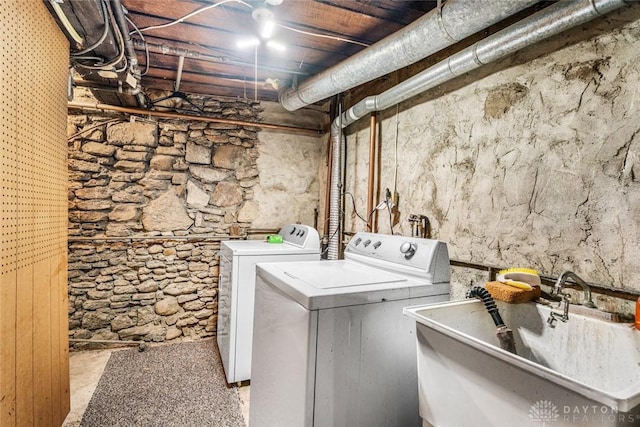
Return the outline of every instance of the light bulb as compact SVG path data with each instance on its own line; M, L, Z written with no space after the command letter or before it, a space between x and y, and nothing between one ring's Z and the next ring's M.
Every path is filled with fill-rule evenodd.
M273 40L269 40L267 43L267 47L279 51L284 51L286 50L286 46L283 44Z
M270 19L266 19L263 23L262 25L261 34L260 34L263 39L267 39L271 37L273 33L275 27L275 23L274 20Z
M237 47L240 48L254 47L260 44L260 40L254 37L255 38L250 38L239 40L237 43Z

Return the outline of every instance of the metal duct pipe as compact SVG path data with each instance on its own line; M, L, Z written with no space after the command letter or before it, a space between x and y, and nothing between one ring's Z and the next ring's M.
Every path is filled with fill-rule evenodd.
M366 98L353 106L342 115L342 126L346 127L369 113L386 109L425 91L482 66L510 55L523 48L618 9L626 5L628 0L580 0L558 2L478 42L423 71L409 79L378 95Z
M330 182L331 182L329 206L329 226L328 237L329 235L327 258L329 260L338 260L340 251L339 244L341 237L338 232L340 223L340 184L341 158L342 122L341 118L343 114L339 114L337 118L332 123L330 135L330 141L332 149Z
M329 97L414 63L529 7L539 0L485 0L481 2L465 0L449 0L439 9L434 9L419 19L344 61L301 83L297 89L288 88L281 92L280 101L285 109L292 111Z
M105 91L124 94L134 96L138 95L141 91L140 85L135 88L127 88L110 86L98 84L98 82L78 79L74 79L73 84L74 86L91 88L89 89L100 91Z
M137 65L138 63L134 48L132 43L125 17L123 7L120 0L110 0L113 4L113 12L118 26L123 38L125 49L129 63L129 67L134 75L137 70ZM138 79L140 77L138 71Z
M370 129L369 152L368 179L367 204L367 231L373 231L373 222L371 212L373 212L374 200L374 186L375 178L376 156L376 142L377 120L376 114L372 113L370 117Z
M199 52L171 46L140 40L136 38L132 38L132 42L135 48L141 50L147 49L150 52L161 54L195 59L213 63L218 63L232 65L237 65L243 67L249 67L253 68L256 64L231 59L223 56L216 56L204 54ZM289 74L302 75L308 75L308 73L284 68L259 65L259 69Z
M141 88L140 84L141 74L138 65L137 58L129 32L128 26L124 14L124 10L120 0L111 0L113 7L113 13L120 32L121 32L125 47L126 55L129 66L128 69L135 80L134 92L137 90L137 99L140 104L144 106L146 102L144 96L141 92Z
M496 60L501 59L523 48L621 8L627 4L627 0L582 0L578 1L564 1L558 2L476 43L388 90L378 95L366 98L343 113L339 121L335 120L331 127L331 141L334 141L333 133L353 123L371 112L383 110L463 74ZM335 191L338 200L338 189L332 187L332 196ZM339 212L340 206L335 207ZM337 245L337 239L333 244Z

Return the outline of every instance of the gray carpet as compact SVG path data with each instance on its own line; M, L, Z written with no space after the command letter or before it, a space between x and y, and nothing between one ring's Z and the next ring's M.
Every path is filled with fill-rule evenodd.
M201 427L210 426L239 427L244 426L236 391L226 387L222 365L213 338L201 341L149 347L141 353L137 348L113 352L81 421L80 427L110 427L114 426L159 427Z

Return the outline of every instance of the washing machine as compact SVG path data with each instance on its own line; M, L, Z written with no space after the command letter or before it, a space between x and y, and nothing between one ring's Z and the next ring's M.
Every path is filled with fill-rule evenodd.
M217 334L217 342L226 377L228 384L250 380L255 286L256 271L255 267L257 262L307 261L320 259L320 248L319 235L313 227L297 224L287 224L273 237L282 236L282 239L271 239L274 243L264 240L240 240L222 241L220 250Z
M419 414L415 326L403 313L403 307L448 301L450 296L450 270L447 246L442 241L359 232L351 239L346 248L344 260L289 263L260 263L257 267L254 325L250 414L250 427L409 427L422 425Z

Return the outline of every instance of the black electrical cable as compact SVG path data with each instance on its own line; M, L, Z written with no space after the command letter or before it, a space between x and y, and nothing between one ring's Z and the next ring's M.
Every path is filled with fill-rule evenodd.
M385 191L385 204L388 210L389 216L389 223L391 234L392 235L394 235L393 226L393 220L391 204L391 199L390 201L391 195L390 190L387 188Z
M389 221L391 233L391 235L394 235L393 225L393 221L392 210L388 201L388 198L387 200L387 207L389 214Z
M76 61L79 60L87 60L102 61L103 59L103 58L95 56L74 56L72 59Z
M202 113L206 112L203 107L198 106L194 102L190 100L187 94L177 91L179 92L174 92L166 96L152 100L149 104L154 105L159 102L173 98L177 98L182 100L192 106L198 111ZM173 110L193 111L194 110L184 109L185 108L172 107Z
M339 230L339 226L332 234L332 235L328 237L327 242L330 242L335 236ZM326 254L328 251L329 247L328 243L326 247L321 253L321 256ZM342 210L342 214L344 217L344 213Z
M106 38L108 34L110 26L105 3L106 0L102 0L101 3L102 14L104 19L104 29L102 34L100 38L94 43L90 46L86 48L76 52L71 53L71 56L74 57L81 56L93 50L102 44Z
M364 218L358 213L356 208L355 199L352 193L348 192L344 192L343 195L348 195L351 197L353 206L353 210L357 217L359 218L366 223L368 222L368 220Z
M76 61L74 61L77 66L87 69L96 70L102 70L109 69L124 60L125 63L123 68L115 71L120 72L126 70L127 66L127 61L125 57L125 50L123 37L115 21L115 17L113 16L113 12L109 3L106 3L108 13L112 23L112 27L114 31L119 47L119 53L117 57L107 63L90 65L83 64Z
M339 229L338 227L329 237L328 240L329 241L338 233ZM342 219L346 217L346 213L342 208L340 211L340 219ZM343 192L342 195L349 194L352 198L354 205L354 212L355 210L355 202L352 194L348 192ZM328 244L327 247L321 252L321 256L328 252L329 247ZM364 220L356 211L356 215L364 221Z

